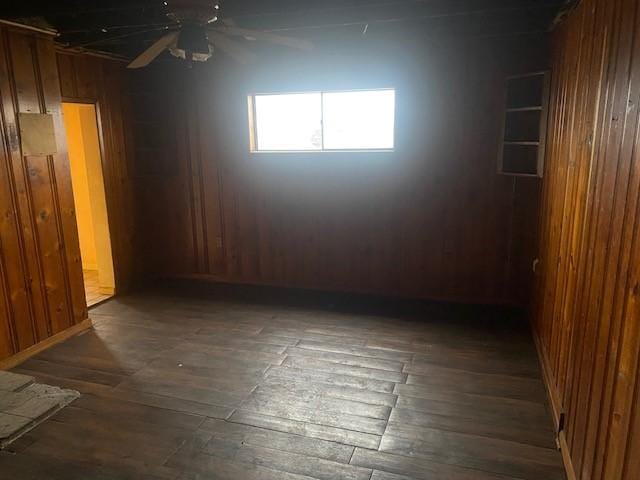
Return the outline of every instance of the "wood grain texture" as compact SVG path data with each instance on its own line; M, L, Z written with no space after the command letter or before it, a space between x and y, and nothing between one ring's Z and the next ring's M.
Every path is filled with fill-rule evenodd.
M98 121L106 202L109 221L116 288L117 293L127 292L134 281L134 236L136 228L133 181L133 141L129 97L124 63L100 57L61 51L57 51L57 65L60 77L60 85L63 101L87 103L95 103Z
M0 294L0 360L26 350L83 322L87 317L77 232L66 144L61 115L61 99L53 38L8 26L0 28L0 151ZM58 154L46 156L23 156L20 146L18 113L45 113L53 116Z
M293 306L274 301L273 289L236 288L236 295L217 292L200 297L189 284L114 299L91 310L95 328L48 350L20 365L16 371L44 382L78 390L83 396L11 446L11 452L0 452L0 471L12 478L60 479L65 478L136 479L141 478L255 480L419 480L562 480L563 470L538 370L511 374L475 373L492 369L499 361L507 372L511 358L496 359L496 351L517 349L522 360L536 363L530 332L522 317L505 309L491 307L379 308L332 294L316 295ZM433 362L435 366L469 353L476 359L473 371L462 365L447 370L448 381L426 387L405 384L405 377L377 380L379 372L392 373ZM502 387L511 382L530 381L527 399L514 399ZM485 391L468 393L467 374L473 374ZM289 365L288 358L309 359L317 357L323 360ZM284 353L265 352L263 346L283 346ZM329 298L332 309L321 308ZM300 299L293 290L286 297ZM379 342L396 342L394 348ZM231 340L221 345L218 337Z
M225 282L286 286L487 303L526 303L529 296L540 180L501 176L496 173L505 76L546 68L545 37L474 39L396 32L387 36L369 35L365 41L323 38L312 53L264 50L254 66L239 66L220 56L189 71L180 64L154 65L144 71L133 73L136 137L136 183L140 238L139 255L144 261L143 273L150 276L188 276ZM397 88L397 150L393 153L249 154L247 95L257 92L357 89L391 87Z
M567 469L578 479L634 479L640 477L637 440L640 436L638 401L640 347L638 302L640 273L639 223L640 163L638 152L638 138L640 91L640 10L636 0L583 0L554 35L552 106L541 215L540 261L535 292L534 325L550 394L557 421L564 420L560 437Z

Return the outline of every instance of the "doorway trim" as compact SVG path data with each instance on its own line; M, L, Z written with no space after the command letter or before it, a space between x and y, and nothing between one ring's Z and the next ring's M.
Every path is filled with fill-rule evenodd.
M107 175L105 175L106 159L105 139L100 101L95 98L89 97L75 97L61 96L61 104L69 104L92 105L94 109L100 159L100 167L102 175L102 183L104 187L104 196L107 224L109 231L108 239L111 252L111 262L113 270L114 284L113 293L107 298L87 307L89 310L115 297L119 294L120 275L120 270L117 258L115 254L113 236L114 226L111 213L111 206L113 203L110 189L107 188Z

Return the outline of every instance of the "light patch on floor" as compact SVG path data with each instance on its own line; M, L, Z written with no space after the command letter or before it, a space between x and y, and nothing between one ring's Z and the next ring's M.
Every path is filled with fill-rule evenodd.
M107 294L101 293L99 282L98 270L83 270L85 291L87 306L90 307L106 300L112 296Z
M33 377L8 372L0 371L0 451L18 438L32 429L80 396L77 391L62 389L58 387L35 383Z

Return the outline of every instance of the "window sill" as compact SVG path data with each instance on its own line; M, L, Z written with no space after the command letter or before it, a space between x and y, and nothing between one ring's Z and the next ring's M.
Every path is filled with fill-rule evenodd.
M396 149L349 149L345 150L251 150L250 154L264 154L268 155L275 154L309 154L314 155L314 154L357 153L395 153Z

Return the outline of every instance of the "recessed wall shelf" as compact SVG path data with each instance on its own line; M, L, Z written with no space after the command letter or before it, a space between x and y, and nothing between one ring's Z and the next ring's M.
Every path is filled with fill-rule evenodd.
M549 75L547 71L507 77L505 85L505 110L498 164L498 173L508 175L541 177L543 172L549 88Z

